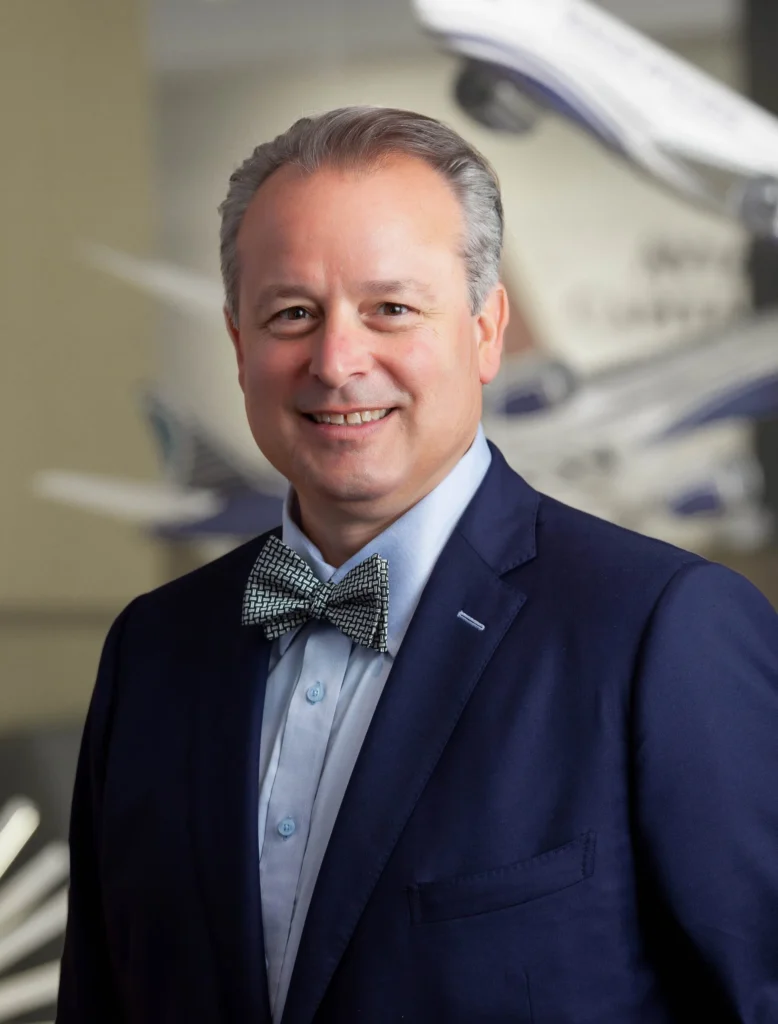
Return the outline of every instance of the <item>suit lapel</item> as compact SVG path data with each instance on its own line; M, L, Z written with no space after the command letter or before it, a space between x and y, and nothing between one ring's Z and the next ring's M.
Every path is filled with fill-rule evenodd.
M438 561L401 648L372 721L349 784L320 871L306 921L283 1017L283 1024L310 1024L375 886L484 669L525 601L525 596L499 574L534 555L534 517L538 496L521 482L521 496L495 493L507 472L517 480L495 451L496 463ZM494 499L512 497L510 511ZM461 611L485 628L481 629L458 616Z
M232 1024L270 1024L259 886L259 864L257 822L259 791L259 746L270 645L260 629L240 625L240 603L251 564L260 547L251 546L251 560L241 561L230 581L229 593L220 603L218 593L214 595L213 613L195 647L197 660L191 667L196 684L192 761L192 835L199 884L214 948L217 975L225 1008L225 1022Z

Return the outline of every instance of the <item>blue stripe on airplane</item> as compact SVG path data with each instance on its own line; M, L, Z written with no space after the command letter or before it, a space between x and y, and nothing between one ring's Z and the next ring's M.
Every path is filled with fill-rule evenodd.
M199 521L168 525L156 528L154 532L157 536L167 539L185 538L206 535L217 536L254 537L281 524L283 498L255 492L226 497L224 506L216 515Z
M701 406L693 413L677 422L663 433L662 437L670 437L689 432L714 422L730 419L762 419L770 417L778 413L778 374L752 381L740 387L726 391L706 404Z
M505 64L486 61L515 81L547 106L593 133L606 145L622 154L626 151L616 127L609 124L582 101L570 87L556 77L550 65L525 51L496 42L492 39L468 34L446 34L447 40L459 40L464 43L485 44L510 63ZM522 68L515 67L516 63L522 64ZM540 67L530 69L533 64Z

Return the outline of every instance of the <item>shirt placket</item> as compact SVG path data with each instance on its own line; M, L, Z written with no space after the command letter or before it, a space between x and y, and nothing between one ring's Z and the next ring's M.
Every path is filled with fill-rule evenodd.
M302 668L288 710L277 769L269 801L260 866L263 924L267 949L276 952L268 961L268 983L273 1004L283 969L310 829L313 808L351 649L351 641L336 629L326 628L313 632L306 640Z

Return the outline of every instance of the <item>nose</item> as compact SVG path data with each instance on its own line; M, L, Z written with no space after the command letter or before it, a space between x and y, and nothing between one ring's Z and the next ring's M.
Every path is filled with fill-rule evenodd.
M326 388L333 389L341 387L354 377L368 373L372 360L366 328L358 320L342 315L334 314L327 317L321 328L314 337L309 370Z

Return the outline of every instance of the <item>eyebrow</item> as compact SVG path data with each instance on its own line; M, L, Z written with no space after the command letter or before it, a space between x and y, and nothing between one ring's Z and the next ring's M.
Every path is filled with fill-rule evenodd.
M418 279L406 278L407 279L371 280L362 282L361 289L370 294L379 294L394 293L410 291L418 293L432 299L432 294L427 285Z
M408 292L414 292L421 295L431 301L434 297L428 286L422 281L412 278L404 279L370 280L360 283L359 288L361 292L371 295L375 295ZM305 284L272 284L262 290L254 304L254 310L261 310L267 303L279 299L312 297L310 290Z

